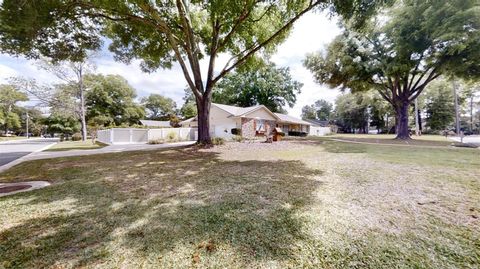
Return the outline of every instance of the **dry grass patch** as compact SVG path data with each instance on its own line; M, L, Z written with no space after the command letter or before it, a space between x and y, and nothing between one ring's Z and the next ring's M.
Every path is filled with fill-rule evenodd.
M120 153L35 161L16 166L0 176L0 181L51 179L54 185L41 190L0 198L0 242L0 268L69 267L240 268L473 268L480 263L480 226L478 218L480 211L480 154L479 150L363 145L337 142L326 139L307 140L301 139L270 144L262 143L230 143L211 149L194 150L189 149Z

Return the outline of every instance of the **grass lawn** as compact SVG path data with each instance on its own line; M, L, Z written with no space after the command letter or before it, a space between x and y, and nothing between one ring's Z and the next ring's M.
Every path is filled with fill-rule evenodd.
M26 137L18 136L12 136L6 137L0 136L0 142L7 141L16 140L27 139Z
M98 142L94 144L89 140L84 142L82 141L66 141L60 142L51 147L44 151L59 151L78 150L99 149L104 147L108 145Z
M384 144L412 145L429 146L447 146L453 144L454 142L444 136L436 135L425 135L417 136L413 135L411 140L396 140L394 139L396 135L392 134L336 134L329 137L338 139L359 142L371 143Z
M369 145L338 142L324 138L313 140L296 140L265 144L233 143L207 150L180 149L174 150L118 153L35 161L19 165L0 175L0 182L49 179L54 185L47 188L0 198L0 268L79 267L124 268L478 268L480 261L480 149L438 147Z

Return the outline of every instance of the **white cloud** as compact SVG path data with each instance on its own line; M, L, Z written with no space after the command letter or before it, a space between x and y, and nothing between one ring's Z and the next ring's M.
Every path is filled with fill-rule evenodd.
M316 84L310 72L302 66L302 61L307 53L317 51L325 47L340 32L335 19L328 19L326 13L312 13L306 15L297 21L291 34L271 58L277 65L290 67L293 78L303 83L302 93L297 96L297 102L295 106L288 110L291 115L300 117L301 109L304 105L310 104L319 99L325 99L332 102L338 94L338 92ZM123 76L137 91L139 97L145 96L151 93L157 93L174 99L179 106L183 103L182 98L184 94L184 89L187 84L180 68L177 64L171 70L161 70L148 74L141 71L139 65L140 61L134 61L129 65L114 61L113 56L107 53L101 53L94 61L97 66L97 72L105 74L117 74ZM5 55L0 55L0 82L4 83L8 77L19 75L34 78L43 83L51 83L57 81L53 75L43 70L39 70L34 62L21 57L16 58ZM229 58L225 55L220 55L215 68L218 73ZM201 64L202 70L206 73L207 63L204 59Z
M299 117L303 106L314 103L317 99L324 99L328 101L333 102L339 93L337 90L330 89L325 86L320 85L315 82L312 75L302 64L303 59L307 53L315 52L324 49L341 31L335 18L329 19L326 13L310 13L298 20L289 38L278 48L277 53L271 58L275 63L280 66L290 67L292 78L304 84L301 94L297 95L297 101L294 107L287 109L290 115Z

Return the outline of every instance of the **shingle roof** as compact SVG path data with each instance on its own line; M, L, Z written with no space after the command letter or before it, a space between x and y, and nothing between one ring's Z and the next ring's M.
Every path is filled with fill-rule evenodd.
M141 124L145 126L154 127L171 127L170 122L171 121L166 121L148 120L140 120Z
M307 125L311 125L312 124L303 120L289 115L278 113L274 113L276 116L280 118L280 122L290 123L299 124Z
M311 120L313 119L305 119L305 121L309 122L313 125L319 126L322 127L328 127L329 125L329 121Z
M252 106L250 107L244 107L246 108L241 107L226 105L214 103L211 104L225 111L230 114L234 117L240 117L254 111L258 109L263 108L270 113L273 117L277 117L278 118L275 113L273 113L267 108L263 105Z
M221 104L213 103L212 104L234 116L240 116L248 113L262 106L256 105L258 106L244 107L246 108L234 106Z

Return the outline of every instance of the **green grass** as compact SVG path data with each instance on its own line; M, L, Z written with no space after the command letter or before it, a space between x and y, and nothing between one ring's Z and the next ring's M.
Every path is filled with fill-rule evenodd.
M23 139L27 139L26 137L18 136L12 136L6 137L0 136L0 142L6 141L19 140Z
M330 268L476 268L480 262L480 178L480 150L355 144L334 141L323 138L312 140L301 139L270 144L227 143L223 146L206 150L185 149L107 154L34 161L16 166L0 175L0 182L50 179L53 185L43 189L0 198L0 268L84 267L89 268Z
M84 141L86 142L80 141L64 141L56 144L44 151L61 151L76 150L80 150L99 149L104 147L108 145L98 142L97 141L94 145L91 141Z
M328 137L349 141L369 143L382 144L408 145L431 146L445 146L452 145L453 141L450 140L444 136L436 135L432 135L412 136L412 139L408 140L396 140L394 134L336 134Z

